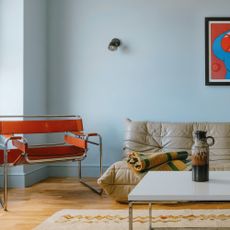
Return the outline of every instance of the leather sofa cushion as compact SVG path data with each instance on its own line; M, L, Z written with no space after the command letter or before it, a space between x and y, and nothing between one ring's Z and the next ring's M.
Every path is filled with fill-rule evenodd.
M194 134L196 130L202 130L207 131L207 136L212 135L215 139L215 144L210 147L210 170L230 170L230 123L193 122L176 123L172 122L132 121L127 118L126 125L124 143L124 156L127 156L127 152L132 151L150 152L169 151L181 151L185 150L191 154L191 150L194 138ZM140 174L139 176L131 170L130 170L125 161L118 161L109 167L98 181L101 187L104 188L105 192L118 201L127 201L128 194L136 184L140 181L144 174Z
M207 136L212 135L215 139L215 144L210 147L210 161L214 161L217 163L224 160L230 160L230 123L215 123L201 122L187 123L153 122L148 122L132 121L127 118L126 123L124 146L124 154L126 155L130 150L137 151L149 152L166 151L176 151L187 150L191 155L191 150L193 143L194 138L194 134L196 130L202 130L207 131Z

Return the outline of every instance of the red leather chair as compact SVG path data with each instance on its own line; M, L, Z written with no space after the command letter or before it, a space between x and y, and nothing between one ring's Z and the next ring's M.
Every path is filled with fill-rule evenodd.
M3 166L4 170L4 193L3 200L0 199L0 201L4 209L7 210L8 190L8 185L7 181L8 173L8 166L13 166L25 164L31 164L52 162L65 161L78 161L79 165L79 172L78 174L80 182L87 186L95 192L101 194L103 190L95 188L83 180L81 172L81 161L87 157L88 144L93 144L99 146L100 156L100 175L102 175L102 137L97 133L83 133L83 124L82 119L78 116L1 116L0 118L12 118L9 120L0 120L0 133L1 141L0 145L2 146L0 150L0 166ZM41 133L45 134L50 133L64 133L64 142L62 143L38 145L30 145L23 135L26 134L41 134ZM90 137L96 137L98 138L98 142L90 141ZM30 119L28 120L10 120L13 118L17 118Z

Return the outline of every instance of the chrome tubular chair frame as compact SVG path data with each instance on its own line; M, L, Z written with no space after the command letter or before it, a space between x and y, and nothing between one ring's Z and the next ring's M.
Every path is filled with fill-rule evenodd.
M100 189L96 188L88 183L87 181L82 178L82 168L81 161L78 161L78 173L79 181L84 185L89 188L96 193L100 195L103 193L103 189ZM100 167L100 175L101 177L103 173L102 162L102 137L98 134L93 135L98 137L98 139L99 143L97 143L87 140L91 137L87 135L86 134L85 138L88 143L96 145L99 145L100 159L99 158L100 163L99 161Z
M8 197L8 144L11 140L11 138L6 138L4 141L4 143L1 143L1 147L2 145L4 149L4 155L3 172L3 201L0 197L0 201L2 208L3 206L4 211L7 211Z
M14 146L19 147L14 144L14 141L18 141L17 143L22 144L19 148L21 152L20 157L24 159L24 162L29 164L44 163L66 161L78 161L79 165L79 181L93 191L100 195L102 194L103 190L96 188L92 186L84 180L83 180L81 171L81 161L87 157L87 153L88 149L87 147L87 143L92 144L99 146L100 158L100 176L103 172L102 165L102 138L99 134L95 133L91 133L87 134L83 133L82 130L75 132L65 132L65 138L66 138L64 143L47 144L37 145L32 145L28 146L28 141L22 136L15 136L14 133L11 135L2 135L3 131L0 130L1 141L0 145L2 149L3 153L3 182L4 180L3 187L3 200L0 196L0 204L6 212L7 211L8 195L8 167L12 165L16 165L16 161L18 164L18 157L13 163L9 161L8 156L12 150L12 148L9 148L10 141ZM61 157L61 155L57 157L53 158L46 158L30 159L29 154L26 152L32 147L45 148L50 146L53 147L61 146L61 148L68 148L72 146L78 146L79 143L83 150L79 155L75 154L76 155L65 156ZM0 118L24 117L25 118L47 118L59 117L57 118L66 117L77 118L81 119L80 116L58 116L60 115L54 116L50 115L46 116L40 116L0 116ZM91 136L98 137L98 143L93 141L88 141Z

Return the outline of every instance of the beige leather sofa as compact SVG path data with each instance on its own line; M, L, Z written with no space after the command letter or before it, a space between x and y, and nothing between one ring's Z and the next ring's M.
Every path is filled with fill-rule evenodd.
M211 135L215 138L215 142L214 146L210 147L210 170L230 170L230 123L210 123L212 122L203 123L199 122L187 123L151 122L135 121L128 120L126 122L124 146L124 158L129 150L147 152L151 152L177 150L185 150L191 153L191 148L193 144L193 135L196 130L203 130L207 131L207 135ZM116 200L122 202L127 201L128 194L141 179L146 174L137 174L129 169L125 160L121 160L110 166L106 171L98 180L98 184L103 188L106 193Z

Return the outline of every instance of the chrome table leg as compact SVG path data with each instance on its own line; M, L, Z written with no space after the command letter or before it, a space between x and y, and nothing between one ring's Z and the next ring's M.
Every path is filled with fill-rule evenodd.
M129 230L133 230L133 203L131 202L129 202Z
M149 206L149 230L153 230L152 225L152 204L150 201Z
M0 204L3 209L3 202L1 198L0 199Z

